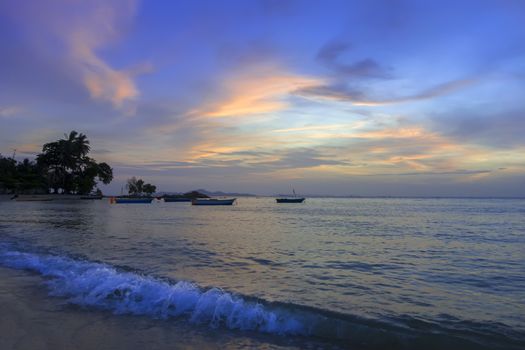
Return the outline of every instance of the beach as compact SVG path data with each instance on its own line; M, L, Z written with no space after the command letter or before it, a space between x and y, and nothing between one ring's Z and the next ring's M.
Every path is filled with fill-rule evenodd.
M0 348L4 350L45 349L67 350L72 349L227 349L254 348L277 349L299 349L298 345L287 344L287 340L278 338L268 344L268 339L262 340L253 335L245 336L240 334L229 335L208 327L190 327L182 322L169 322L144 317L120 315L116 316L110 312L76 307L69 305L59 298L49 298L45 288L42 288L43 278L33 273L0 267L0 338Z
M155 326L155 321L136 317L126 317L114 318L111 313L76 309L69 307L60 299L46 298L47 294L45 289L39 288L43 281L41 277L24 271L19 271L0 268L0 278L2 285L0 296L0 304L2 311L0 315L0 327L1 331L0 348L7 349L126 349L143 347L154 349L161 349L170 348L175 344L180 348L184 348L188 343L184 344L185 336L179 332L175 332L164 324ZM215 348L212 343L203 343L197 344L204 349Z

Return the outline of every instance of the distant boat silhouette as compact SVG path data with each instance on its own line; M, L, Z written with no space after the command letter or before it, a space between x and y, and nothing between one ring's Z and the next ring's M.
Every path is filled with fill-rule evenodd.
M154 198L129 198L131 197L123 198L117 198L119 197L110 199L110 203L123 204L133 204L150 203L152 202Z
M290 197L276 198L276 202L279 203L301 203L305 201L305 198L303 197L297 197L296 194L295 189L293 189L293 197Z
M190 198L172 197L163 197L165 203L166 202L191 202L192 199Z
M236 200L236 198L228 199L205 198L200 198L198 199L193 199L192 201L192 205L232 205Z

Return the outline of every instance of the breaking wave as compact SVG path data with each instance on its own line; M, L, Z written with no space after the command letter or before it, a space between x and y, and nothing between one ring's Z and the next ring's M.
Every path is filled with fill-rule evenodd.
M30 270L44 276L51 295L66 298L69 303L111 311L116 314L146 315L157 318L183 317L194 323L240 330L248 330L274 334L308 336L332 340L344 345L356 345L366 348L414 349L421 348L479 349L483 348L506 349L518 348L523 345L524 338L522 333L496 324L477 324L465 321L456 322L459 326L452 324L445 325L412 319L406 320L400 319L385 321L378 321L287 303L270 303L253 298L233 294L218 288L205 289L186 281L171 282L127 271L105 264L46 254L37 254L13 250L0 246L0 264L11 268Z
M305 334L304 325L298 320L291 316L275 310L269 310L259 303L245 301L242 297L233 295L218 288L203 290L193 283L182 281L173 284L149 277L130 272L123 272L105 264L73 260L66 257L42 255L13 251L0 253L0 261L5 265L13 268L31 270L49 278L47 283L53 296L66 297L70 303L110 310L117 314L149 315L160 318L187 316L192 323L208 323L214 326L225 326L232 329L251 330L282 334Z

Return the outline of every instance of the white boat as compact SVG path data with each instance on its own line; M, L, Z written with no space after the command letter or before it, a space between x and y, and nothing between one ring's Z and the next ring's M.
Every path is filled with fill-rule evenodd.
M206 198L200 198L198 199L193 199L192 201L192 205L232 205L236 200L236 198L226 199Z

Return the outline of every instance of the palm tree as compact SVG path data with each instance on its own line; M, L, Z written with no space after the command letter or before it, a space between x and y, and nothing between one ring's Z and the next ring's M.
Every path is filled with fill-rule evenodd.
M107 163L103 162L98 164L98 171L97 176L102 183L107 184L111 182L113 178L113 174L112 169Z
M87 141L87 137L86 135L81 133L77 134L76 131L72 131L69 136L69 141L70 139L73 144L73 149L75 156L79 157L83 157L87 155L89 153L90 149L90 144L88 139Z
M96 184L95 178L97 178L107 185L113 178L111 167L105 163L98 164L91 158L87 156L90 150L90 145L85 134L72 131L68 134L64 134L64 138L54 142L48 143L43 146L43 152L36 157L39 165L46 170L50 187L57 193L60 188L66 193L74 192L79 193L89 192Z
M58 141L62 152L63 160L63 164L72 171L78 171L79 166L83 165L83 158L89 153L90 149L89 141L87 139L86 135L81 133L80 134L75 131L72 131L68 134L64 134L65 138Z
M44 144L42 151L44 151L37 156L37 162L40 167L48 170L46 171L49 185L53 190L54 193L58 193L59 188L63 188L63 186L65 175L64 159L63 154L64 154L62 144L58 141Z

